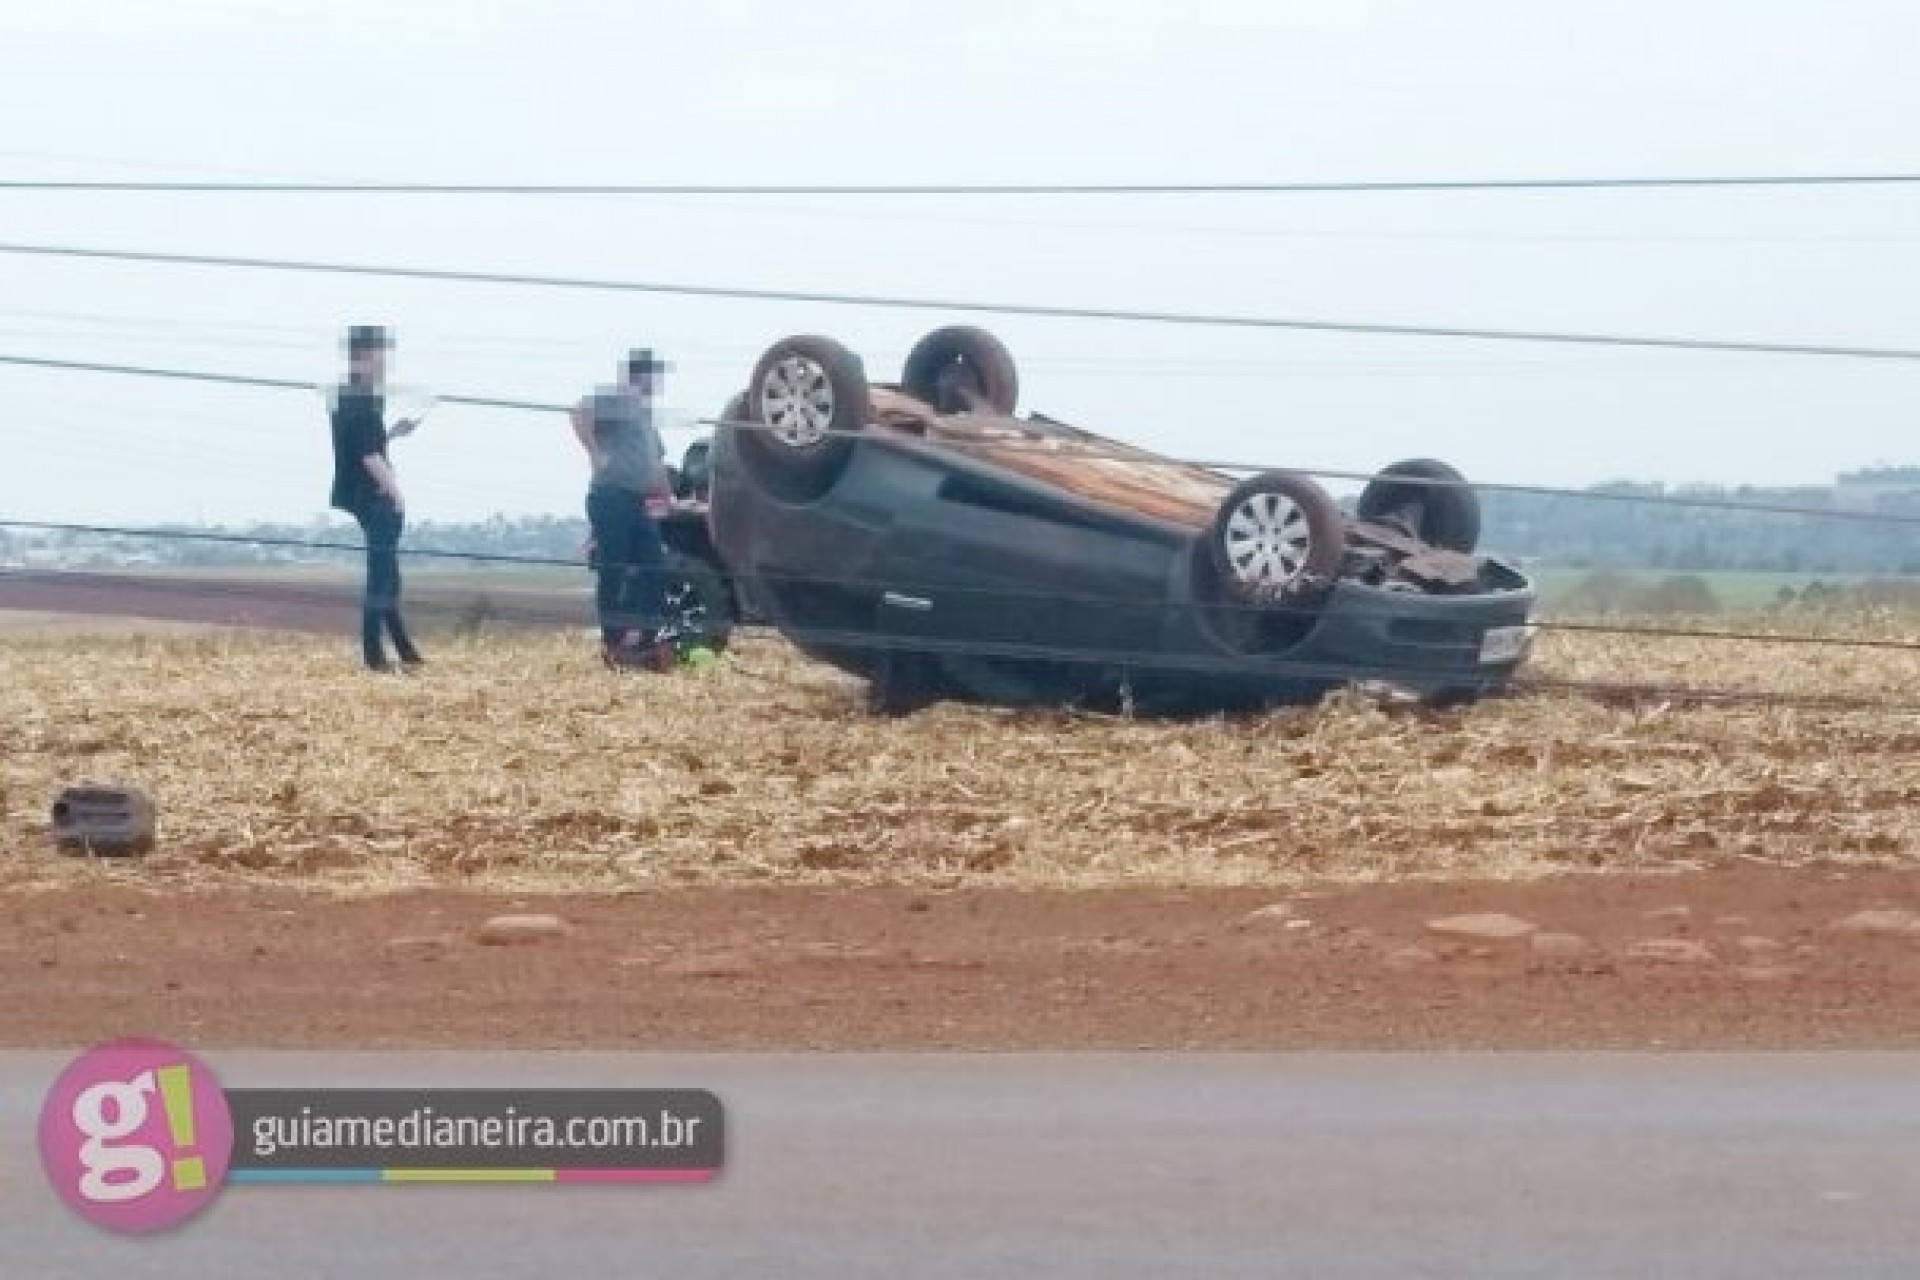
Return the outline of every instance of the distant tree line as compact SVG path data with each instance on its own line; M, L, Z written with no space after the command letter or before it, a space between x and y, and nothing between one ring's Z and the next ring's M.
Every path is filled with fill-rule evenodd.
M138 535L72 530L40 531L0 530L0 563L46 562L72 566L230 567L344 563L358 558L359 530L339 523L284 524L263 522L237 526L157 525ZM474 557L473 567L485 567L496 556L504 569L513 561L580 563L587 527L583 519L542 516L510 518L497 516L485 521L468 523L423 521L409 527L405 547L414 551L446 551Z
M1860 575L1920 575L1920 525L1857 518L1874 513L1920 519L1920 490L1878 495L1871 511L1844 507L1831 487L1768 489L1617 483L1593 487L1591 494L1654 498L1698 498L1737 503L1786 505L1837 512L1835 516L1788 515L1586 497L1483 491L1483 545L1490 549L1560 567L1651 570L1690 573L1744 571Z
M1831 485L1764 489L1621 482L1599 485L1581 494L1549 495L1482 490L1483 547L1547 567L1591 570L1629 570L1678 575L1738 571L1847 576L1920 576L1920 466L1852 473L1873 483L1865 508ZM12 563L32 554L78 564L138 563L191 566L343 562L343 553L314 552L298 544L325 542L358 545L359 531L335 521L302 524L264 523L240 527L168 526L152 537L0 530L0 558ZM457 522L422 521L409 526L407 547L516 559L578 563L587 531L584 520L544 515ZM1836 512L1827 517L1692 507L1675 503L1609 500L1627 497L1783 505ZM236 541L206 541L165 536L168 532L223 535ZM1876 513L1911 518L1912 524L1858 518Z
M1548 612L1561 617L1706 617L1726 611L1756 611L1776 616L1891 614L1920 615L1920 579L1890 577L1831 582L1814 579L1797 586L1782 584L1760 599L1726 599L1707 576L1687 573L1669 574L1656 578L1608 568L1593 569L1547 594Z

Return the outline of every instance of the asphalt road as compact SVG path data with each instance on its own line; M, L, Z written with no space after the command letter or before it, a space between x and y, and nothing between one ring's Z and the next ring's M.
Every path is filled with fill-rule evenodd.
M62 1055L0 1054L0 1274L41 1278L262 1276L1011 1277L1718 1277L1920 1276L1920 1055L1264 1055L730 1056L204 1053L228 1086L529 1084L711 1087L728 1108L728 1169L715 1184L679 1187L234 1187L197 1221L166 1238L128 1241L99 1235L68 1216L39 1176L31 1134L40 1095Z

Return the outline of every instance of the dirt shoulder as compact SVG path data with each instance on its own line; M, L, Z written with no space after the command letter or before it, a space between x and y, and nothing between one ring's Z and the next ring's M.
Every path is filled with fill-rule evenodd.
M108 886L13 891L0 898L0 1044L53 1047L142 1032L207 1047L565 1047L850 1049L1015 1048L1671 1048L1920 1046L1920 935L1891 914L1869 918L1882 932L1836 928L1859 911L1920 908L1920 872L1761 868L1680 875L1563 877L1528 883L1418 884L1285 895L1268 890L922 891L899 888L692 888L609 896L512 899L449 891L347 899L231 887L193 895ZM506 946L479 942L479 926L501 912L552 912L567 920L565 934ZM1436 917L1503 912L1537 926L1535 934L1504 940L1435 933Z
M349 572L318 573L301 577L274 576L270 571L133 572L12 570L0 579L0 634L40 630L37 619L58 618L63 635L180 634L188 628L231 627L295 634L350 637L355 631L360 585ZM475 617L495 627L521 623L547 628L566 626L583 629L591 624L591 605L583 586L531 585L508 574L452 576L430 572L413 574L408 597L412 618L422 626L444 625ZM578 582L588 583L583 567Z

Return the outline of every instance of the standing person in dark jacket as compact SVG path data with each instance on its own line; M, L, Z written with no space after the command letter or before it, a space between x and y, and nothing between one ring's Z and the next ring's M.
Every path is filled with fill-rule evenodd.
M663 366L648 349L637 349L626 357L617 386L603 387L583 399L572 412L573 429L592 464L586 507L597 558L596 609L602 636L604 659L612 666L660 666L655 644L661 626L663 543L652 510L670 500L670 486L656 420L656 398Z
M347 336L348 379L338 390L331 421L334 465L331 505L353 516L363 531L366 549L366 575L362 609L363 660L368 669L382 673L394 669L384 652L383 633L390 639L403 670L418 668L423 660L405 627L400 608L401 580L398 549L404 525L404 500L387 452L389 440L409 434L416 424L410 420L397 421L390 432L384 424L386 359L393 342L383 327L357 326Z

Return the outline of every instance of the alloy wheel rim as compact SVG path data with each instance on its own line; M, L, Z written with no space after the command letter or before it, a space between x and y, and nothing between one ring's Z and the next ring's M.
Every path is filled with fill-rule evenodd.
M1272 492L1260 492L1248 496L1235 507L1226 524L1223 537L1228 562L1237 581L1246 586L1269 589L1287 586L1302 575L1312 549L1313 537L1305 509L1289 495Z
M777 440L792 448L809 448L817 445L829 436L835 408L833 388L825 367L806 356L790 355L777 362L767 376L761 389L761 405L764 420Z

